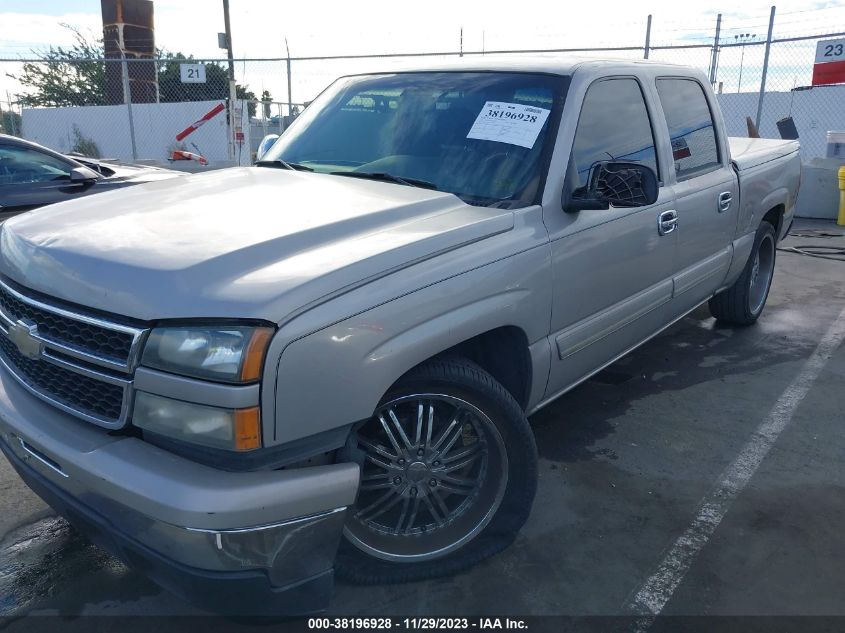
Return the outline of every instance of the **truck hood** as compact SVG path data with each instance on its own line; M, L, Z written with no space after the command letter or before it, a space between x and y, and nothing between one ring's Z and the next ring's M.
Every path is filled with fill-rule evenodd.
M4 223L0 240L0 272L25 287L82 306L147 321L168 318L254 318L279 322L292 312L425 259L514 228L512 211L470 206L451 194L404 186L329 175L262 168L235 168L155 182L57 204L19 216Z

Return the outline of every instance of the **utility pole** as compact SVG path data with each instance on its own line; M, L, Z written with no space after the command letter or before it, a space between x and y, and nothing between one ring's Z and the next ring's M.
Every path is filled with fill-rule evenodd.
M647 18L647 24L645 41L644 50L644 59L648 59L650 51L651 30L652 24L652 16L650 13Z
M710 66L710 83L715 89L716 82L720 36L722 14L718 14L717 17L716 30Z
M292 91L291 84L292 86L291 71L291 60L287 37L285 37L285 42L287 58L286 62L287 80L288 113L289 118L293 114L292 109L292 97L291 95Z
M122 77L124 98L127 109L130 137L133 162L137 162L138 157L132 108L131 89L128 70L128 63L126 59L125 51L121 47L121 55Z
M774 24L776 12L776 6L771 6L767 38L765 49L760 90L758 100L758 104L755 122L757 130L760 130L761 119L765 94L767 76Z
M223 0L224 20L224 25L226 37L226 42L228 61L229 78L232 82L235 79L234 68L233 49L232 42L229 7L229 0Z
M223 0L224 22L228 60L229 88L228 137L228 156L230 160L234 160L235 154L234 142L236 90L232 41L229 8L229 0Z

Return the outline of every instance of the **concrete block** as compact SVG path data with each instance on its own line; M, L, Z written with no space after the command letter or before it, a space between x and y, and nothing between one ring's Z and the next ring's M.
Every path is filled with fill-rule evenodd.
M839 168L845 164L845 160L837 158L815 158L803 163L801 185L796 204L795 216L803 218L836 219L838 214L839 202L838 173Z

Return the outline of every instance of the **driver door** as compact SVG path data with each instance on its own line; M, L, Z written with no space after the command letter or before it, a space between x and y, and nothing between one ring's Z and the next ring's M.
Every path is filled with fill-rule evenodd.
M659 218L670 218L674 208L673 190L662 183L659 157L648 107L639 81L632 77L611 77L591 83L585 96L573 144L565 189L569 191L583 185L592 164L604 160L639 162L656 170L659 182L659 194L656 203L643 207L567 212L559 208L544 210L544 216L551 238L554 289L550 339L552 362L546 397L551 398L631 349L666 324L671 300L676 231L659 229Z

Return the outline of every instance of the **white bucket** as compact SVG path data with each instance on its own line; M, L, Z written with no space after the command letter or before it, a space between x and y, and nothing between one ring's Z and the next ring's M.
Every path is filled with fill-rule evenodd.
M827 152L826 156L829 158L845 158L845 131L827 131Z

